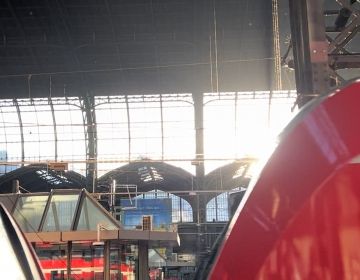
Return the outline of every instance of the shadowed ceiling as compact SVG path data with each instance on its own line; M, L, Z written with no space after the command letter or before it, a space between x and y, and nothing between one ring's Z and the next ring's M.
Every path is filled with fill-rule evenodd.
M0 94L1 98L18 97L30 97L127 94L191 92L262 90L271 88L273 63L272 40L272 22L271 1L229 0L80 0L5 0L0 2ZM281 42L288 35L286 1L280 1L281 26L285 31L281 33Z

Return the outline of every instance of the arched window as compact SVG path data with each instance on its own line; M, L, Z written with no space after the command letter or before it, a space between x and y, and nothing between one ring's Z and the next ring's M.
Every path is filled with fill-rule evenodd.
M228 193L226 192L220 194L209 201L206 206L206 220L207 222L220 221L228 221L229 219L228 198Z
M193 213L191 205L184 199L180 197L173 194L169 193L159 190L154 190L142 195L144 199L152 198L153 199L170 198L172 202L172 223L187 222L192 222L193 220Z

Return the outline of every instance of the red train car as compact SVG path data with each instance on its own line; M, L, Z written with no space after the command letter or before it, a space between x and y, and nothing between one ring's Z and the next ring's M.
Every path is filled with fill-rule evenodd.
M282 135L277 148L264 166L256 181L252 182L231 222L223 243L215 260L208 278L212 280L241 279L245 280L252 279L299 279L303 280L326 279L360 279L360 251L357 247L360 242L360 121L360 79L326 96L313 101L300 111L299 115L291 122Z
M94 279L103 280L104 262L104 258L92 258L91 260L87 260L80 256L76 256L71 258L71 279L93 280ZM66 259L55 258L53 259L40 259L40 264L43 272L45 276L46 280L54 280L67 279L66 276L67 271L66 266ZM135 276L134 269L129 265L123 263L120 265L111 265L110 267L111 275L110 279L113 280L121 279L124 280L134 280ZM120 272L122 277L120 279Z

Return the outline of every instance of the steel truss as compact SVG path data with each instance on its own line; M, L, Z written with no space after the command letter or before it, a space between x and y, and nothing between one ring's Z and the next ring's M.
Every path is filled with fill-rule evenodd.
M356 45L355 38L360 29L360 12L356 0L335 0L339 5L339 10L328 10L324 9L324 0L289 0L290 16L295 73L299 108L314 97L328 92L330 88L341 85L347 81L347 78L340 74L337 70L360 68L360 52L353 51L348 48L352 42ZM326 26L325 16L328 22L329 16L337 16L331 22L331 26ZM331 33L337 33L337 36L330 36Z

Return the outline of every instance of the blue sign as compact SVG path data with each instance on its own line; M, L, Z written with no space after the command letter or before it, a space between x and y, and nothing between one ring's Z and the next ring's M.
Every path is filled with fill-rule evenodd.
M164 230L169 228L169 226L172 222L172 202L171 198L158 198L156 199L137 199L137 207L133 209L122 210L121 222L124 227L128 229L134 229L138 227L141 228L142 224L142 217L145 215L152 215L152 228L155 230ZM134 202L127 199L120 199L120 207L129 207L134 206Z

